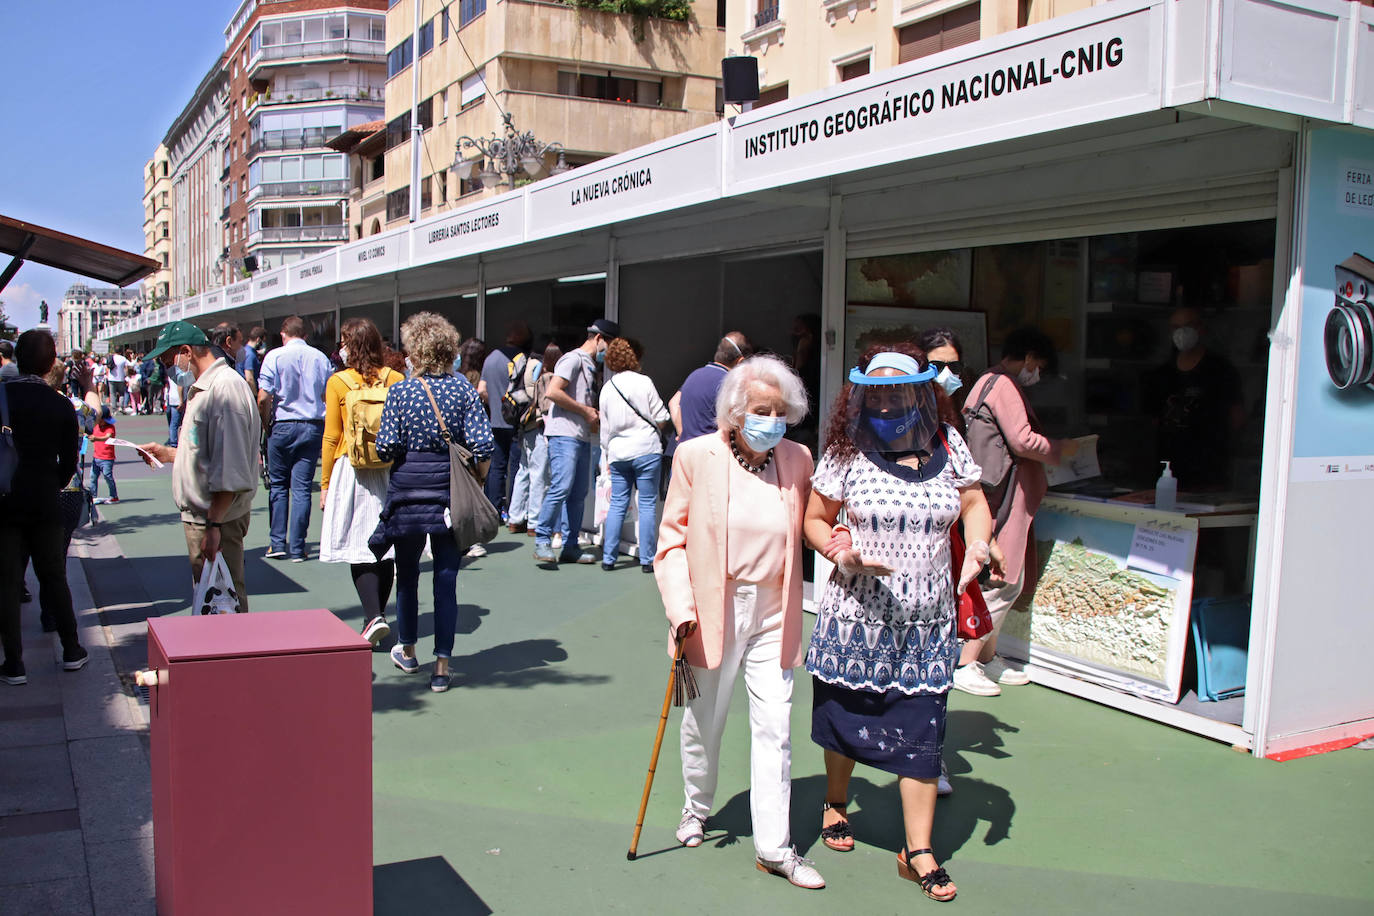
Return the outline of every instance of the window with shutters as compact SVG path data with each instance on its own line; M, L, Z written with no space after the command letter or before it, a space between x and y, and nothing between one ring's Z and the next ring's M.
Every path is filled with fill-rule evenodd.
M904 27L898 31L899 53L899 64L976 41L980 38L981 3L976 2Z
M866 75L870 72L871 61L867 56L862 59L843 64L839 66L839 78L841 82L849 80Z
M755 109L777 102L786 100L789 96L788 83L783 83L779 85L762 91L761 90L759 98L754 104Z

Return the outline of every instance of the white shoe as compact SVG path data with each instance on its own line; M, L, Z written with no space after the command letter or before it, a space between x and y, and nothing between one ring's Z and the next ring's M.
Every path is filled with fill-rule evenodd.
M551 548L556 551L560 550L562 546L562 534L556 532L552 535L550 544Z
M704 840L705 818L689 811L684 810L682 818L676 832L676 837L683 846L690 847L700 846Z
M986 676L982 663L975 661L961 667L956 668L952 680L954 688L976 696L1000 696L1001 690L997 684Z
M949 773L947 765L942 758L937 784L937 797L943 797L952 795L954 790L949 780Z
M995 656L993 660L983 666L984 673L987 678L1003 686L1023 686L1030 683L1030 679L1023 670L1009 666L1006 660L999 656Z
M789 848L781 861L771 861L756 857L756 867L761 871L785 877L795 886L808 889L817 889L825 887L825 882L810 860L803 858L793 849Z
M470 558L476 558L485 557L489 554L487 550L481 543L472 545L465 555Z

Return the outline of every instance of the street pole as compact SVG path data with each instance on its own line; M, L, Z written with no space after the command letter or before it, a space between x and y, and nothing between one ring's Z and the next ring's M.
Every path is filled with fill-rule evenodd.
M420 58L419 39L422 0L412 0L414 7L412 46L412 97L411 120L412 143L409 221L413 223L418 219L421 198L420 191L420 162L422 138L422 128L418 121L419 81Z

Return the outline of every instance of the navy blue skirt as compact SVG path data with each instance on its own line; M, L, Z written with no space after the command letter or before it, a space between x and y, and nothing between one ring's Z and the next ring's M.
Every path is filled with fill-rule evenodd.
M906 694L895 688L880 693L832 685L813 677L812 739L818 745L856 761L896 775L917 778L934 778L939 775L946 720L947 694Z

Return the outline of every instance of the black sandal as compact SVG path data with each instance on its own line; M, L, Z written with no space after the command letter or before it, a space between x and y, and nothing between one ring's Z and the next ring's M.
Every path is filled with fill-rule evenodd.
M832 810L838 811L843 819L829 826L823 826L820 833L823 843L829 848L838 852L850 852L855 848L854 837L847 818L847 803L831 803L826 800L823 804L823 811ZM849 845L839 845L840 842L847 839L851 841Z
M933 854L933 850L929 848L909 851L904 848L902 853L898 857L898 871L899 877L919 884L925 896L938 902L949 902L955 899L957 892L947 897L935 895L932 890L953 884L952 880L944 868L939 866L921 876L910 862L912 855Z

